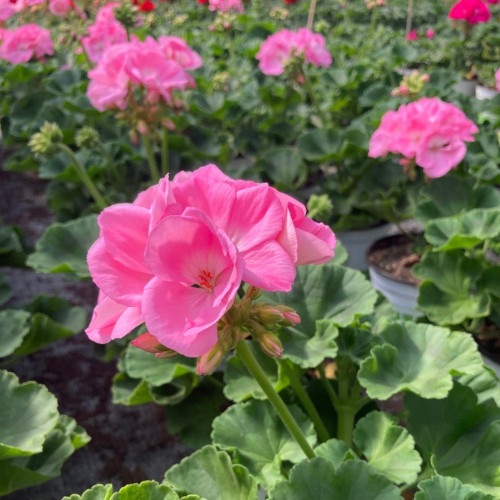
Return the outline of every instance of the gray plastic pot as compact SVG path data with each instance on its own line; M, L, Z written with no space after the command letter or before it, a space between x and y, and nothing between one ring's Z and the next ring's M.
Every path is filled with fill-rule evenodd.
M471 96L475 95L476 82L472 80L467 80L465 79L458 82L453 86L453 90L454 90L459 93Z

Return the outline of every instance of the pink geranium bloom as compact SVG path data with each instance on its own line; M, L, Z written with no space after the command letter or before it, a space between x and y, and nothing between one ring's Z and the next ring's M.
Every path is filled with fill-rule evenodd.
M451 9L448 16L451 19L455 19L464 20L473 25L479 23L487 22L491 16L488 6L480 0L459 0Z
M241 0L208 0L209 10L214 11L218 11L225 12L232 11L243 12L244 8L243 4Z
M33 58L41 59L46 55L54 55L54 47L51 39L49 30L44 29L37 25L33 24L28 24L12 30L4 30L2 37L2 43L0 47L0 58L15 64L27 62Z
M326 49L324 37L322 35L316 34L302 27L296 32L284 29L268 37L262 44L256 57L259 61L259 67L264 74L271 75L279 75L283 73L286 62L295 56L303 55L305 62L318 66L328 67L332 61L331 55Z
M432 39L435 35L435 31L431 28L429 28L426 33L426 37L429 39Z
M68 12L73 9L73 0L49 0L49 11L54 15L59 17L63 17L67 16Z
M192 50L184 40L178 37L168 36L162 36L158 38L158 43L165 56L169 60L173 60L183 68L187 70L193 70L202 66L202 60L200 55L196 51Z
M396 111L389 111L383 117L379 127L372 136L370 142L369 156L373 158L384 156L389 153L401 154L407 159L414 159L417 165L421 166L428 177L433 178L442 176L461 162L467 152L464 142L474 141L473 134L478 132L476 125L466 117L462 111L452 104L444 102L435 97L422 99L402 106Z
M410 41L414 41L418 39L418 34L416 30L411 30L408 34L407 36L407 40Z
M118 2L110 2L104 6L99 9L96 15L96 23L103 22L107 22L116 20L114 13L114 8L121 4Z
M323 263L333 257L335 238L331 229L306 217L306 209L301 203L265 184L231 179L212 164L192 172L180 172L171 183L166 177L158 184L139 194L133 204L118 204L105 209L98 218L100 236L89 251L88 264L93 279L102 292L87 333L92 340L102 343L123 336L144 320L150 335L163 345L187 356L197 357L209 351L217 341L217 322L231 306L242 280L257 287L272 291L289 291L293 283L296 265ZM150 348L147 337L139 342L142 348Z
M100 21L88 27L88 36L82 38L81 42L90 61L95 63L99 62L105 51L111 46L122 43L127 42L127 33L124 27L117 21L113 19Z
M9 0L0 0L0 21L2 22L7 20L13 16L17 13L22 11L29 7L43 3L46 0L19 0L15 1Z
M498 69L495 74L496 84L496 88L500 93L500 69Z

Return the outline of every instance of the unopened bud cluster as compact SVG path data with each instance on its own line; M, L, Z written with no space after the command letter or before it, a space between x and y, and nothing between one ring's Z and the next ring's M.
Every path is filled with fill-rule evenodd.
M63 133L58 125L54 123L45 122L39 131L32 136L28 144L32 152L37 156L48 156L54 153L57 148L58 143L62 141L63 137Z
M320 222L327 223L332 215L333 211L333 204L327 194L317 195L313 194L309 199L308 204L307 202L308 217Z
M404 77L398 87L392 90L391 95L394 96L403 96L414 97L418 96L430 78L428 74L420 74L418 70L413 70L410 74Z
M94 147L98 144L100 139L97 130L92 127L85 126L80 129L75 136L75 141L76 145L80 148L84 147L86 148L90 148Z
M113 9L115 19L124 26L127 30L132 28L136 26L138 19L138 8L130 2L123 2Z

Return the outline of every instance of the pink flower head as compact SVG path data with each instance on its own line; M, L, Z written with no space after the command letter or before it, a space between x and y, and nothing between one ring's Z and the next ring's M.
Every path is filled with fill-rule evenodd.
M407 36L407 40L410 41L414 41L418 39L418 34L416 30L411 30L408 34Z
M104 6L99 9L96 15L96 23L113 21L116 20L114 13L114 8L121 4L118 2L110 2Z
M158 43L165 56L169 60L173 60L183 68L187 70L193 70L202 66L202 60L200 55L196 51L192 50L184 40L180 38L171 36L162 36L158 39Z
M486 0L488 3L493 4L498 4L500 1L500 0Z
M127 33L124 27L117 21L113 19L99 21L88 27L88 36L82 38L81 42L90 61L95 63L99 62L106 50L111 46L122 43L127 42Z
M196 357L206 353L217 343L217 322L231 306L242 280L254 286L271 291L289 291L293 283L296 265L325 262L334 256L335 237L328 227L308 219L303 205L292 198L279 192L265 184L232 180L212 164L192 172L180 172L171 183L167 178L139 195L133 204L117 204L106 209L99 215L100 236L89 251L88 262L91 274L102 293L86 334L95 342L106 342L125 335L144 320L149 332L163 345L187 356ZM146 345L141 339L142 349Z
M66 17L69 11L73 9L73 0L49 0L49 11L54 15L61 17Z
M496 72L495 74L496 84L496 88L500 93L500 67Z
M379 127L372 136L370 142L369 156L373 158L385 156L389 153L401 154L408 159L414 159L417 165L421 166L428 177L432 178L441 177L462 161L466 152L464 141L474 141L473 134L478 132L476 125L466 117L462 111L452 104L444 102L435 97L422 99L402 106L396 111L389 111L383 117Z
M326 49L324 37L320 34L316 34L304 28L302 28L297 32L284 29L268 37L262 44L256 57L259 61L259 67L264 74L271 75L279 75L283 73L285 64L292 56L303 55L305 61L316 66L328 67L332 61L330 53Z
M2 37L2 43L0 46L0 58L16 64L27 62L33 58L41 59L46 55L54 55L54 47L51 39L49 30L44 29L37 25L33 24L28 24L12 30L4 30Z
M480 0L459 0L451 9L448 15L449 19L457 19L464 20L473 25L479 23L487 22L491 16L488 6Z
M46 0L0 0L0 22L3 22L9 19L17 13L22 11L29 7L43 3Z
M210 11L216 11L227 12L229 11L244 12L244 8L243 4L241 0L208 0L209 8Z
M434 29L430 28L426 31L426 36L428 39L432 39L435 35L435 33Z

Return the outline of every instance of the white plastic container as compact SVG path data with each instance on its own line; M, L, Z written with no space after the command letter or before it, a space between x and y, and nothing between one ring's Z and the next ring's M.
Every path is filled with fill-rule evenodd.
M475 95L478 100L488 100L494 98L498 93L495 89L489 88L481 85L477 85L475 88Z
M475 95L476 82L472 80L467 80L465 79L458 82L453 86L453 90L454 90L459 93L471 96Z
M366 258L366 253L370 246L377 240L390 234L393 230L393 224L386 223L365 229L335 232L336 236L341 242L347 250L349 257L346 266L360 270L364 270L368 269L368 264Z

